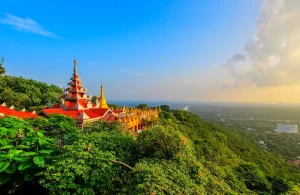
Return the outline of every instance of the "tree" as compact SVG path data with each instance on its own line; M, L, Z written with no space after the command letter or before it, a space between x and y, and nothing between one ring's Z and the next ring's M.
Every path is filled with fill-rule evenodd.
M137 139L137 153L139 153L140 157L147 157L154 158L169 159L167 160L173 159L180 149L181 140L181 136L179 132L174 130L174 129L169 127L165 128L161 126L152 129L148 131L144 131Z
M119 108L118 107L116 104L115 104L108 104L108 107L114 110Z
M92 96L91 102L94 104L96 104L96 101L98 97L96 96Z
M75 120L73 118L62 115L57 114L53 114L48 116L46 117L48 118L37 117L33 119L31 119L27 120L34 126L44 130L46 135L57 140L57 146L62 147L67 144L68 144L72 143L80 131L80 130L76 128Z
M6 71L4 67L3 66L4 62L4 58L3 56L0 64L0 75L2 75L6 73Z
M162 112L163 111L169 112L170 111L170 107L167 105L161 105L160 107Z
M136 108L143 109L147 109L148 107L148 105L146 104L138 104L140 105L136 106Z
M247 188L253 191L257 191L265 193L270 193L271 191L271 185L268 181L266 177L262 171L260 170L259 169L257 165L252 163L246 163L239 165L235 170L238 174L243 181L244 179L245 185L246 183Z
M131 171L131 167L127 164L134 163L132 153L134 147L133 137L122 133L115 129L117 126L106 123L99 122L93 125L86 126L84 130L80 132L75 141L64 146L58 155L54 157L52 162L46 165L46 169L39 174L42 178L39 183L46 188L52 193L61 194L67 193L76 194L115 194L120 188L124 187L129 177L128 172Z
M54 104L59 102L59 98L63 93L62 89L54 85L49 85L45 83L36 81L31 79L26 79L21 77L7 76L0 76L0 103L4 102L8 105L15 105L16 109L23 109L24 107L28 110L40 109L46 105L50 104Z

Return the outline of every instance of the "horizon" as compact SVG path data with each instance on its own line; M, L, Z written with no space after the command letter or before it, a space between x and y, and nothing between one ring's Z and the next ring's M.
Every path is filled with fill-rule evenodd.
M25 3L19 0L5 0L0 3L1 10L0 17L1 42L5 47L0 48L0 56L5 58L4 66L8 75L33 79L64 87L72 73L74 55L78 61L79 75L91 94L99 94L101 79L105 88L105 95L108 101L139 101L182 102L241 104L300 105L300 79L298 75L300 56L300 31L297 27L298 12L300 11L300 3L295 0L284 2L280 0L261 0L240 2L236 0L226 2L210 1L184 3L180 1L169 1L161 2L157 0L149 2L131 1L124 2L116 1L112 2L96 1L82 2L73 0L72 4L56 0L44 2L30 0Z

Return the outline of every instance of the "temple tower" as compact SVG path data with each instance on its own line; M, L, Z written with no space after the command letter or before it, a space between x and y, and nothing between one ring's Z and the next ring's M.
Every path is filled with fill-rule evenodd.
M87 91L87 89L83 89L83 85L78 75L78 72L77 61L75 57L74 62L74 67L73 76L69 79L72 80L68 83L68 87L69 88L65 89L65 94L62 98L60 107L65 109L66 110L82 110L88 106L90 102L91 99L92 98L86 95Z
M108 107L105 96L104 95L104 88L101 82L101 88L100 92L101 90L100 96L99 100L100 98L100 106L98 107L103 108L108 108Z

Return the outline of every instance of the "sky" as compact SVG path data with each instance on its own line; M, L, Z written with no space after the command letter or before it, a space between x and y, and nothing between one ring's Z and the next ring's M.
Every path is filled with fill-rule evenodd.
M125 1L117 0L87 0L83 1L39 0L0 0L0 56L6 57L4 65L8 75L21 76L57 85L61 87L66 87L73 70L73 60L75 55L78 62L79 74L89 94L99 95L101 80L105 88L105 95L108 100L153 100L176 101L226 102L300 103L300 76L300 26L298 22L300 11L300 2L296 0L153 0L129 0Z

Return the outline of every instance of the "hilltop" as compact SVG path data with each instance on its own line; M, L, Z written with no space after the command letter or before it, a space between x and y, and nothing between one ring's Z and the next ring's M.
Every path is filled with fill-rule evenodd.
M295 166L289 164L282 157L263 150L234 132L212 122L205 121L192 113L181 110L169 110L168 106L164 105L158 119L154 121L156 125L145 130L137 136L126 129L121 123L115 122L110 123L98 122L85 126L83 130L76 129L74 119L60 115L53 115L46 118L37 117L37 118L24 120L11 117L4 117L0 119L0 175L1 194L34 194L46 194L50 193L61 194L297 194L300 190L300 170ZM0 85L4 91L0 97L5 98L6 102L22 107L32 108L39 101L38 107L49 101L56 101L56 96L62 92L59 87L19 77L2 76ZM20 101L18 105L5 94L10 94L27 97L25 102ZM49 94L49 98L44 94Z

